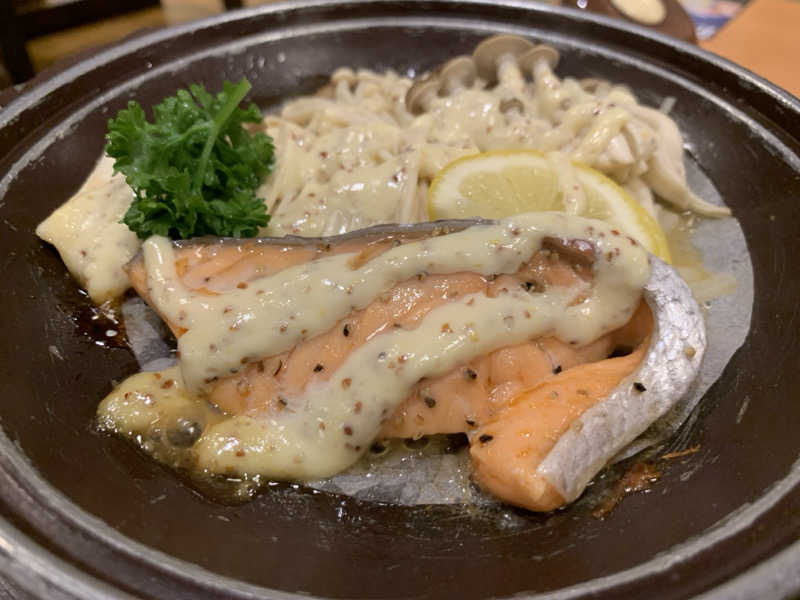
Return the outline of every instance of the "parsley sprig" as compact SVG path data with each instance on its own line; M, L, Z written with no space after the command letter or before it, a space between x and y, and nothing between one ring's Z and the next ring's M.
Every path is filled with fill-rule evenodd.
M254 236L269 220L264 202L255 196L255 190L271 171L274 163L273 139L263 133L251 134L243 128L243 123L260 123L261 115L254 103L243 109L238 106L252 85L244 79L235 85L226 81L221 92L214 96L199 85L191 85L189 90L182 89L153 108L154 120L149 122L142 107L133 100L108 123L106 154L115 159L114 170L123 174L134 193L134 199L122 221L142 239L156 234L178 239L207 235L239 237Z

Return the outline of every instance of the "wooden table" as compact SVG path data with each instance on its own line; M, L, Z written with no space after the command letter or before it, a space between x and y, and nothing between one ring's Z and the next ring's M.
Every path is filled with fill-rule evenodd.
M700 43L701 47L731 60L749 69L800 98L800 0L753 0L734 19L727 24L710 39Z

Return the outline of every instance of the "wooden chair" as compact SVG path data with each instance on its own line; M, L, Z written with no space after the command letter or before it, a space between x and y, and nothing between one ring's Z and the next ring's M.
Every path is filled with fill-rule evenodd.
M25 42L30 39L138 10L160 5L159 0L62 0L55 2L44 0L0 0L0 50L6 68L15 84L29 79L34 74L31 62L25 47Z

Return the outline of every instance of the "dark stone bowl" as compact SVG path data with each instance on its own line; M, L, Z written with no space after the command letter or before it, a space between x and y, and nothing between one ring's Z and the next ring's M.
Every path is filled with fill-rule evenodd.
M792 381L799 373L800 279L791 257L800 255L800 102L752 74L688 45L599 17L522 1L334 2L279 3L136 37L34 82L0 111L0 263L3 273L0 400L0 566L12 589L46 598L120 597L124 592L151 598L286 598L294 592L333 597L481 598L523 593L573 598L686 598L715 588L717 597L772 598L800 590L800 466L800 402ZM35 238L34 227L79 186L101 150L106 119L133 97L147 105L194 81L214 87L246 75L254 84L252 98L267 110L288 97L313 91L340 65L422 72L450 56L470 50L479 39L502 30L556 44L564 56L558 72L627 81L648 104L675 97L675 114L695 159L742 221L755 272L755 301L750 336L704 399L696 425L684 434L701 451L664 465L662 477L649 493L628 496L607 518L599 521L583 503L546 516L502 509L477 514L459 507L406 507L372 504L288 486L273 487L246 505L228 506L208 500L175 474L150 461L122 440L94 433L91 422L98 401L137 365L127 348L102 346L76 322L85 322L88 306L53 249Z

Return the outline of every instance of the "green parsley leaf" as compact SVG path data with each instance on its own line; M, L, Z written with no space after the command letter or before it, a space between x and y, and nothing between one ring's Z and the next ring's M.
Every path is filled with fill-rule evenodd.
M261 115L254 103L243 109L238 106L252 85L244 79L236 85L226 81L221 92L214 96L199 85L191 85L189 90L181 89L154 107L154 122L149 122L141 106L133 100L108 123L106 154L115 159L114 170L123 174L134 193L134 199L122 221L142 239L155 234L180 239L206 235L236 237L254 236L269 220L264 202L255 195L255 190L272 170L274 163L274 150L272 139L264 133L251 134L243 128L243 123L261 123Z

